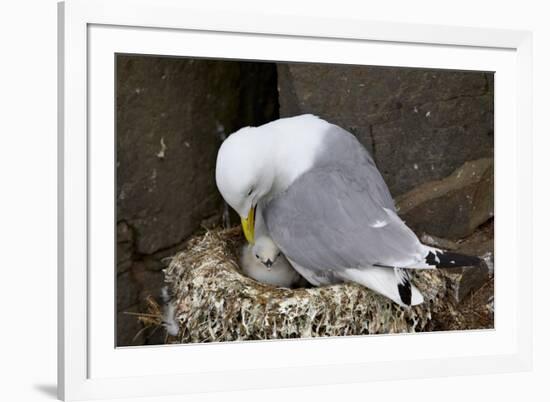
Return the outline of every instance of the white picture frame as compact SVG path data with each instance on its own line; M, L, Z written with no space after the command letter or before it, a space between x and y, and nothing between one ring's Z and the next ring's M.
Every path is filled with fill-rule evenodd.
M190 8L178 0L69 0L59 5L59 336L58 387L59 397L65 400L155 396L184 393L354 382L377 380L530 370L532 362L531 305L532 252L531 177L531 146L532 38L530 32L351 20L331 20L292 16L215 13L198 7ZM355 337L225 344L114 348L114 281L112 271L93 268L113 265L114 223L112 175L114 159L113 57L117 52L269 60L322 61L380 65L495 70L495 126L496 216L507 217L496 222L495 330L413 335ZM452 354L445 346L453 342Z

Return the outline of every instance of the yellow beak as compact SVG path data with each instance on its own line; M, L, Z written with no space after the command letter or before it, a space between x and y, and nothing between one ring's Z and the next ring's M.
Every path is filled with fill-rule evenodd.
M255 207L254 207L250 209L250 210L247 218L241 218L241 222L244 234L246 239L250 244L254 244L254 238L255 216Z

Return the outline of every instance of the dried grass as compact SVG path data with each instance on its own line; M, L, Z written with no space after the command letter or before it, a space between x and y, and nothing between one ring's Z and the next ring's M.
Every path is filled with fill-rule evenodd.
M317 288L284 289L261 284L243 275L238 264L238 250L243 241L240 228L211 230L190 239L185 250L174 256L165 272L166 282L175 304L175 318L180 328L178 336L166 338L168 343L193 343L355 335L415 332L457 328L465 318L447 294L446 277L441 272L425 271L417 273L413 280L425 297L425 303L411 308L401 308L380 295L356 284L343 284ZM148 313L140 318L147 326L163 324L160 306L151 305Z

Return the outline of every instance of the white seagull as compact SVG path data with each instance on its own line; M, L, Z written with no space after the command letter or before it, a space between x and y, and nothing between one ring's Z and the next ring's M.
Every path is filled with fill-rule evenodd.
M423 245L412 231L398 216L390 193L371 156L352 134L313 115L303 115L277 120L259 127L246 127L229 136L220 148L217 159L216 180L219 191L228 204L240 215L245 236L250 243L254 243L254 223L256 208L260 207L270 237L296 270L314 286L319 286L342 282L355 282L381 294L403 307L423 303L423 295L410 283L408 269L428 269L480 265L480 259L440 250Z

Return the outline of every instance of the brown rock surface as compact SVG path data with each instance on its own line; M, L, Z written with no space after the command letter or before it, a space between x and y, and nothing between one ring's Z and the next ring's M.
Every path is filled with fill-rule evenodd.
M404 193L424 182L445 177L468 160L493 156L493 75L489 73L374 67L343 65L278 63L280 115L284 117L305 113L313 113L350 131L370 150L394 197Z
M136 252L143 254L149 254L180 242L196 230L202 220L218 212L222 201L216 189L214 175L215 160L222 137L247 124L260 124L273 118L277 105L268 92L273 90L274 65L264 63L242 63L234 61L223 61L122 55L117 58L117 202L117 221L123 220L134 229ZM253 97L254 102L246 100Z
M117 275L126 272L130 267L132 263L133 253L134 252L133 247L133 233L130 227L124 222L119 222L117 225Z
M132 346L145 344L145 339L142 325L137 318L140 311L144 310L137 304L125 308L117 312L117 321L116 325L117 327L116 334L117 346Z
M116 113L117 182L117 320L119 324L117 339L118 345L156 343L159 331L150 331L137 322L134 316L125 314L127 309L134 311L145 308L149 297L158 298L163 279L164 258L178 251L186 238L200 227L219 224L222 202L215 185L214 172L216 154L222 138L244 125L258 125L278 118L278 105L276 83L276 67L273 63L120 55L117 59ZM133 335L139 331L140 335L134 340Z
M441 180L424 183L413 190L397 198L396 203L399 214L406 223L410 227L417 233L425 233L449 239L460 239L472 234L479 226L493 217L493 200L494 194L493 161L489 157L471 162L467 162L449 176Z

